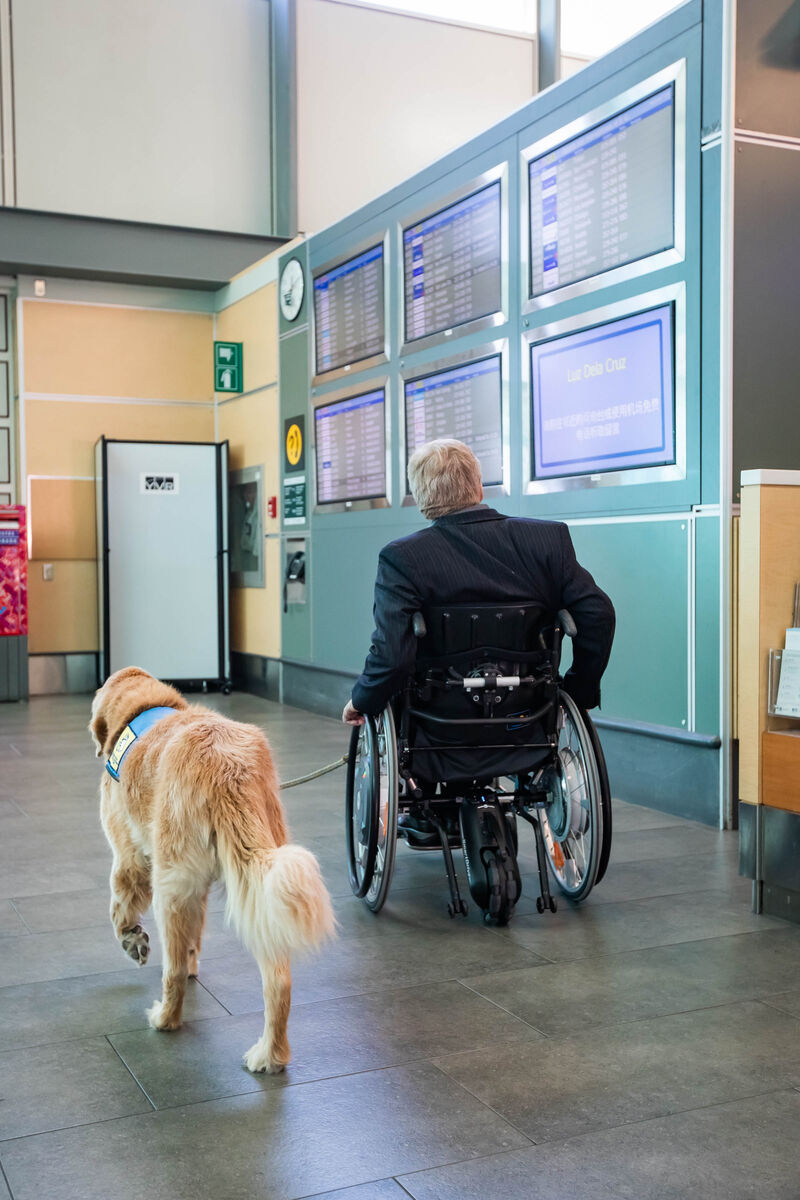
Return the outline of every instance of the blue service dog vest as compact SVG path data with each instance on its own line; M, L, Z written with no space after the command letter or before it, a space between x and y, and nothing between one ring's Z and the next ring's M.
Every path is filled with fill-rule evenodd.
M167 716L173 714L178 710L172 707L154 707L144 711L136 717L125 727L117 740L110 756L106 763L106 769L115 780L119 780L119 771L126 755L135 741L154 725Z

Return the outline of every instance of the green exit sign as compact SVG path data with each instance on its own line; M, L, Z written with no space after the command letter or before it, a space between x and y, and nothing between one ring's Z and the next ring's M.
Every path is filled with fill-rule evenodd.
M214 391L219 392L239 393L243 391L243 354L241 342L234 342L214 341Z

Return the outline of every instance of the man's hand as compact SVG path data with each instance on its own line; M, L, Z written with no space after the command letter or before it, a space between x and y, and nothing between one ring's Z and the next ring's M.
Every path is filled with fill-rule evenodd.
M365 717L353 705L352 700L348 700L342 713L342 721L346 724L353 726L359 726L365 723Z

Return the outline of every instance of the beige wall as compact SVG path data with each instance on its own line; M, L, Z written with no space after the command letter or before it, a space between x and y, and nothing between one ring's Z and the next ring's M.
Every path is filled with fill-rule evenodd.
M230 441L230 463L232 469L260 466L264 468L264 502L263 525L266 535L265 588L231 589L231 650L270 657L280 656L281 587L279 519L269 519L267 511L268 498L279 494L279 443L277 311L277 283L271 282L216 314L216 336L218 340L243 341L245 393L240 397L218 398L217 417L218 438Z
M23 208L252 233L268 233L270 226L270 148L269 0L137 0L132 5L109 0L14 0L11 33L13 68L2 81L3 105L13 109L17 198L4 199Z
M96 557L94 489L94 445L101 436L149 440L214 440L212 373L213 319L212 315L135 307L28 299L18 305L18 349L24 423L26 495L30 510L31 558L29 565L29 644L31 653L89 652L97 649ZM43 562L53 563L53 580L43 581Z
M395 12L380 11L327 0L297 0L298 189L298 225L306 233L319 231L498 121L531 98L535 90L535 43L532 39L444 23Z

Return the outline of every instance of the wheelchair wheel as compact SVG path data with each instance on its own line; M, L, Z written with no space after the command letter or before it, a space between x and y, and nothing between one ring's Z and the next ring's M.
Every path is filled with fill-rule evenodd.
M379 912L388 896L393 874L397 842L399 778L396 734L392 710L388 705L375 723L378 773L376 851L371 882L364 896L365 903L375 913Z
M588 895L598 878L603 846L603 808L600 769L588 723L575 703L565 692L560 692L557 722L558 735L557 758L549 779L550 802L539 810L541 827L550 868L562 892L573 901L580 901Z
M612 837L612 811L610 787L604 754L597 731L589 714L584 710L580 711L592 743L598 770L601 790L602 825L602 837L599 862L595 886L600 883L606 872L610 856Z
M348 880L354 895L359 899L365 896L372 882L378 846L379 788L379 770L377 750L377 737L374 719L367 715L363 724L352 728L347 769L345 815Z

